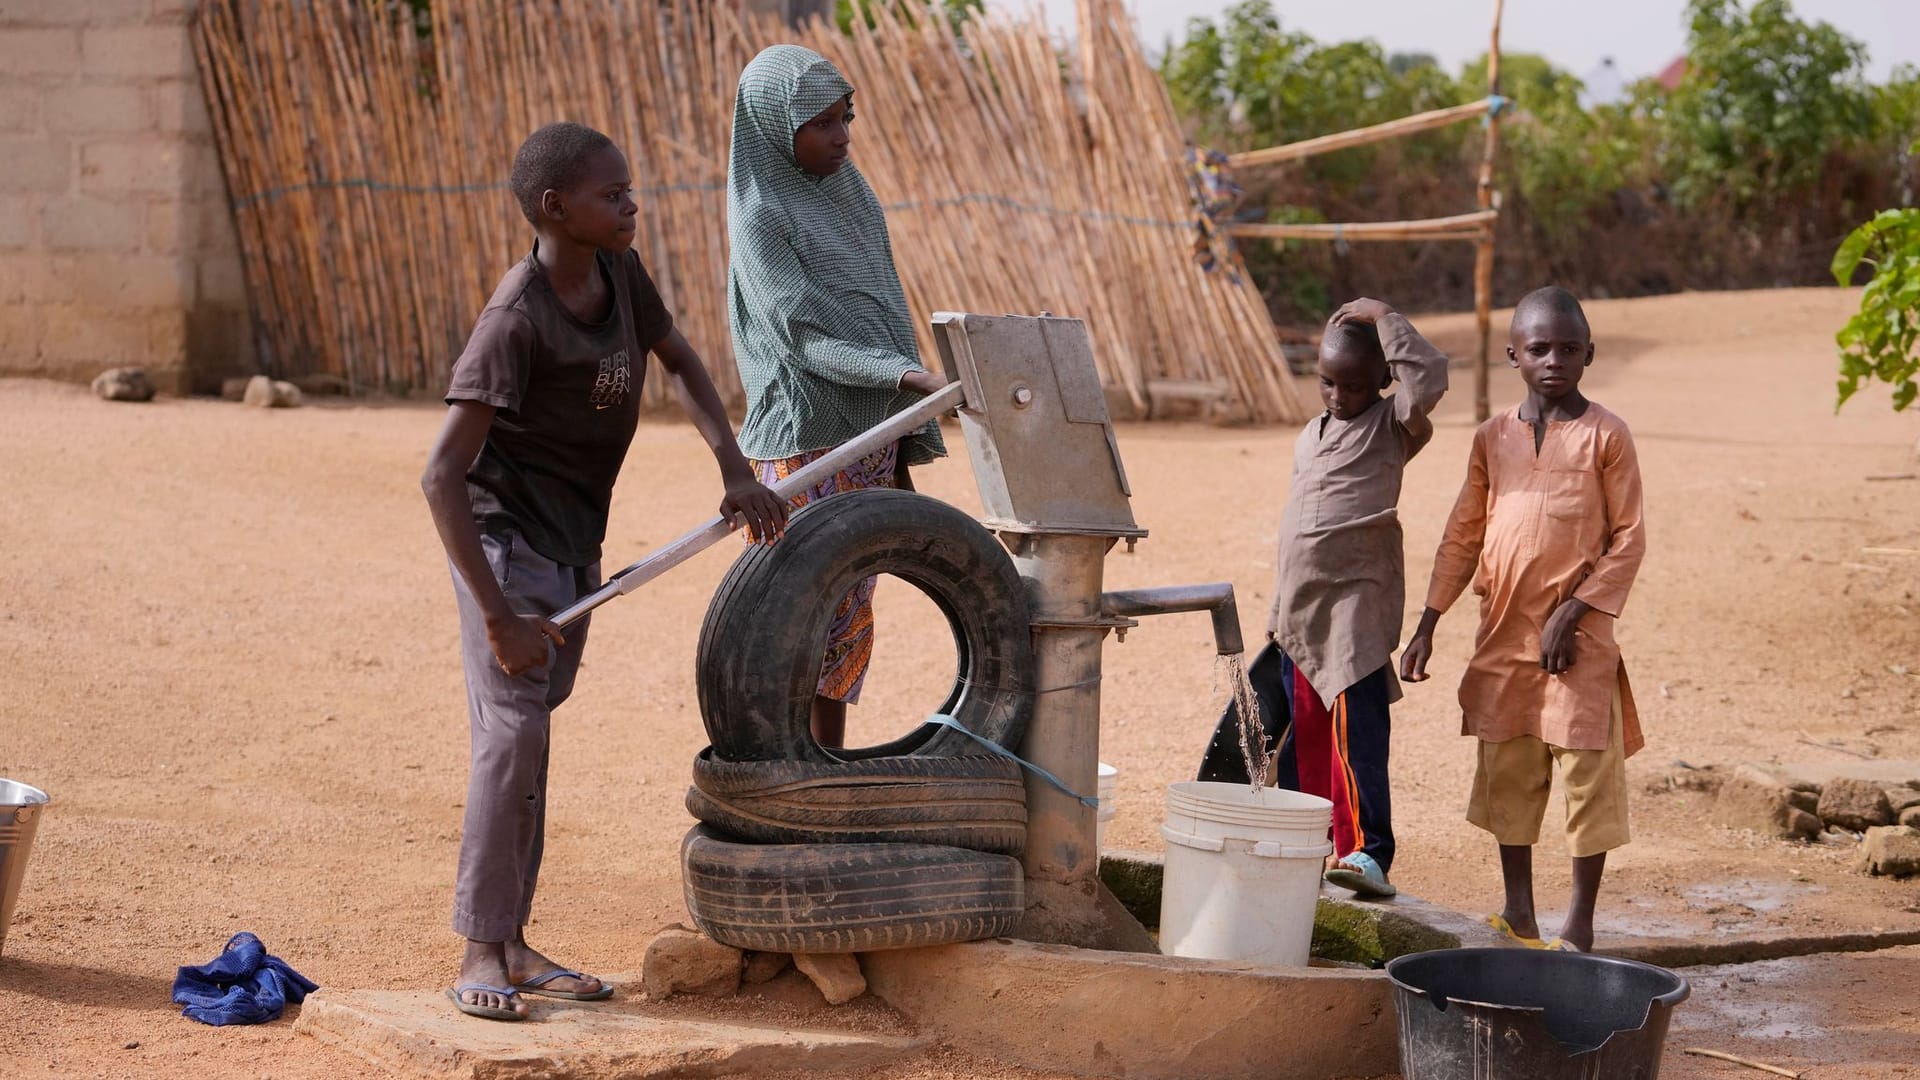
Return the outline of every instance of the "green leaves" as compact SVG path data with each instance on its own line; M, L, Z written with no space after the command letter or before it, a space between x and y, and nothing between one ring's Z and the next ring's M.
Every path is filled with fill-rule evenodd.
M1159 68L1175 104L1200 142L1231 150L1255 149L1381 122L1420 111L1458 104L1485 92L1464 90L1435 65L1415 57L1389 58L1373 40L1326 44L1283 28L1269 0L1241 0L1216 20L1196 18L1188 22L1185 39L1169 46ZM1357 182L1372 157L1364 151L1355 151L1308 163L1316 173L1324 167L1342 182ZM1441 145L1459 145L1457 133Z
M1816 184L1829 153L1850 149L1872 137L1876 125L1874 95L1864 80L1865 45L1823 22L1798 19L1789 0L1757 0L1745 11L1736 0L1690 0L1689 71L1663 107L1663 165L1682 203L1702 201L1726 189L1741 203L1795 194Z
M1840 364L1836 411L1868 381L1880 381L1893 387L1893 408L1903 412L1920 394L1920 352L1915 349L1920 337L1920 209L1884 210L1849 234L1836 253L1831 268L1837 284L1848 286L1861 266L1873 266L1873 275L1862 291L1860 309L1836 334Z

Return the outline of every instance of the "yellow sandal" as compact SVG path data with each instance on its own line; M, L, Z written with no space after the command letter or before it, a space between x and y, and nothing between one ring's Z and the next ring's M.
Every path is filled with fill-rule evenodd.
M1483 921L1489 926L1512 939L1527 948L1539 950L1549 948L1548 943L1537 937L1527 937L1516 934L1502 914L1495 914L1487 916Z

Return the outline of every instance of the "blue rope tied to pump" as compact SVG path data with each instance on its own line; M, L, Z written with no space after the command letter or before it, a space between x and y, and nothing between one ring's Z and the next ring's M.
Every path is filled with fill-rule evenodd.
M1100 801L1096 798L1078 794L1052 773L1038 765L1024 759L998 744L966 728L953 717L946 714L933 714L928 717L928 722L958 731L984 746L995 754L1008 758L1036 775L1051 786L1089 808L1097 809Z

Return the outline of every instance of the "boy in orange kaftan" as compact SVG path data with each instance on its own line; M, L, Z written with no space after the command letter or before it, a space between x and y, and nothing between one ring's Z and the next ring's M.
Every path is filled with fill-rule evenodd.
M1500 848L1507 904L1489 923L1533 947L1543 947L1533 909L1531 859L1557 762L1566 798L1568 846L1573 859L1573 896L1557 946L1586 952L1592 945L1594 908L1607 852L1629 839L1625 761L1643 742L1624 665L1612 630L1645 553L1641 483L1634 445L1624 421L1581 395L1578 384L1595 351L1579 301L1560 288L1529 293L1515 310L1507 353L1530 390L1523 404L1484 423L1475 434L1467 478L1438 549L1425 612L1402 657L1402 676L1408 683L1425 680L1434 624L1470 583L1482 602L1476 650L1459 686L1464 732L1479 739L1478 760L1467 820L1493 834Z

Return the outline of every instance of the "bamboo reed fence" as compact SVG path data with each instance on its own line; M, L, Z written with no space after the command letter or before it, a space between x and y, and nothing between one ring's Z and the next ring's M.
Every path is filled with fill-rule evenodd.
M1255 422L1301 421L1311 410L1290 381L1261 297L1243 274L1205 273L1192 261L1193 219L1175 113L1118 0L1079 0L1079 52L1063 55L1040 14L975 16L956 29L940 18L904 19L884 4L846 35L821 22L797 30L739 12L730 0L432 0L429 26L415 28L401 3L207 0L193 36L239 231L262 353L278 374L334 373L358 390L437 393L491 287L532 238L504 182L517 143L540 124L567 118L607 131L630 155L643 220L638 248L683 330L706 357L724 396L741 401L725 323L725 183L733 96L739 70L765 44L792 40L828 55L857 88L856 160L887 208L896 256L928 357L932 311L1049 312L1088 320L1105 383L1148 416L1156 387L1207 387ZM665 390L657 379L647 389L655 405Z

